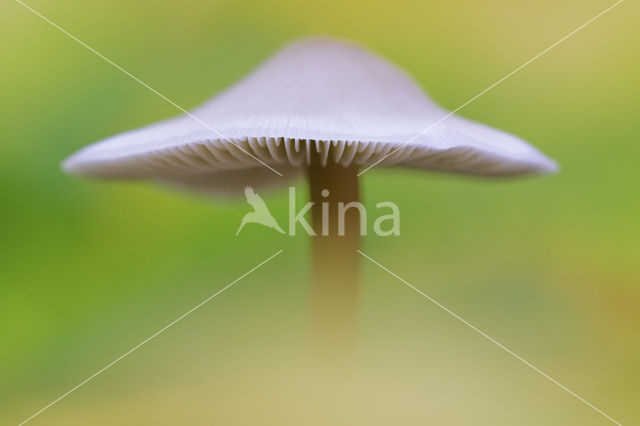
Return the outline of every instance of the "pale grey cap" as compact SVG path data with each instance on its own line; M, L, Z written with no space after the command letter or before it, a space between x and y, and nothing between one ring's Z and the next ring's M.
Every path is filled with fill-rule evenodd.
M150 179L210 192L234 193L246 185L258 187L283 184L303 170L309 159L312 148L322 153L323 160L348 165L354 163L365 168L383 159L376 167L398 166L486 176L504 176L547 173L557 170L556 164L530 144L511 134L453 115L439 122L448 113L428 97L409 75L386 60L355 44L331 38L310 38L296 42L286 47L243 80L191 112L195 116L184 115L111 137L82 149L63 163L68 172L95 178ZM271 168L285 176L278 176Z

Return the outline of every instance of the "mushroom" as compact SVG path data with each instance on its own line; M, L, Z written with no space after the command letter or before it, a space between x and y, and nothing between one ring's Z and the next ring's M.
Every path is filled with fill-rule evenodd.
M405 72L364 48L346 41L328 38L311 38L298 41L286 47L243 80L187 114L115 136L82 149L64 162L64 170L93 178L118 179L148 179L211 194L240 194L244 187L262 188L270 186L280 186L306 172L312 203L313 250L312 311L320 347L348 342L354 330L358 281L359 218L353 214L346 215L344 235L337 235L337 204L359 201L359 172L373 165L405 167L493 177L548 173L556 169L555 163L533 147L515 136L454 115L435 104ZM323 202L328 208L328 228L323 230Z

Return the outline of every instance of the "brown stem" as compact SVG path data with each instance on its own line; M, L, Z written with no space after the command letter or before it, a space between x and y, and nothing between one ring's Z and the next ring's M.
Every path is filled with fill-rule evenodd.
M359 280L359 257L358 252L360 238L360 216L357 208L349 208L344 215L339 214L339 202L346 206L349 202L359 202L359 189L356 165L345 167L333 162L331 154L326 166L322 166L319 153L314 152L311 157L311 163L308 168L308 176L312 206L312 226L317 235L312 238L313 259L312 264L312 331L315 351L324 358L342 358L354 348ZM339 216L344 216L344 232L339 232Z

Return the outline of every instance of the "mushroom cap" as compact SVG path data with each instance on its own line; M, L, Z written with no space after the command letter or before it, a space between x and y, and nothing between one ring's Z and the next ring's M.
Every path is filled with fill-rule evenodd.
M354 163L366 168L384 158L377 166L400 166L486 176L502 176L550 172L556 170L556 164L535 148L517 137L496 129L453 115L438 123L448 112L433 102L405 72L369 51L352 43L330 38L310 38L296 42L286 47L243 80L192 111L192 116L183 115L111 137L80 150L64 162L64 169L72 173L98 178L133 179L151 179L206 192L233 193L248 185L259 187L282 184L294 177L309 163L311 150L320 151L322 160L348 165ZM280 172L281 177L266 165Z

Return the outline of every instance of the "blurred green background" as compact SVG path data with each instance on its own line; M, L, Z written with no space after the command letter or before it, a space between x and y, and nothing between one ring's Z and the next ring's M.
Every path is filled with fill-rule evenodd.
M0 3L0 423L17 424L279 249L284 253L36 418L32 424L223 424L227 425L374 424L599 425L609 421L372 264L365 262L356 361L349 374L326 372L303 361L308 342L308 237L286 237L261 227L233 236L246 207L245 202L197 198L146 183L100 183L65 176L58 167L64 157L92 141L177 114L174 108L12 0ZM401 208L401 237L366 237L365 252L625 425L640 423L640 196L640 146L637 139L640 107L639 4L628 0L461 111L461 115L515 133L556 159L563 169L556 176L508 181L492 181L378 168L362 176L366 206L385 200L395 201ZM455 108L613 3L609 1L371 1L125 1L33 0L28 4L185 108L191 108L239 79L289 40L308 34L330 34L358 40L407 69L442 106ZM287 203L285 190L264 196L276 217L286 217Z

